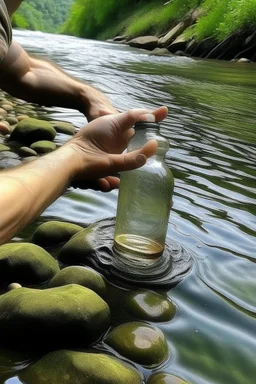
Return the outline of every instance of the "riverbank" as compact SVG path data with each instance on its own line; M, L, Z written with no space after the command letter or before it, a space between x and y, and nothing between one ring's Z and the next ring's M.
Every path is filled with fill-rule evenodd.
M117 36L108 40L116 43L127 44L132 47L140 48L150 51L155 55L167 55L172 54L180 56L186 56L200 58L213 59L228 60L247 63L256 61L256 30L253 28L247 28L233 32L224 39L220 41L214 36L207 37L203 39L198 39L196 35L193 31L198 20L202 16L202 12L199 8L189 12L183 19L176 24L166 33L162 35L144 35L133 38L127 35Z
M85 3L81 0L75 0L69 17L63 28L63 33L91 39L108 40L127 44L152 51L157 47L157 54L174 54L213 59L251 61L256 61L256 0L250 0L243 2L236 0L172 0L165 3L159 0L124 1L119 3L106 0L103 7L99 0Z

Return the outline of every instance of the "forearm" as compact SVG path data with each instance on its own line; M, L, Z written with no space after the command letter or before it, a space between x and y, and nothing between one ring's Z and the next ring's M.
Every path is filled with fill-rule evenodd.
M4 171L0 172L0 193L1 197L0 202L1 221L0 222L0 244L9 240L35 218L49 205L59 197L70 183L72 176L77 171L77 165L73 150L68 146L63 146L62 148L50 154L44 156L34 161L12 170Z
M30 102L34 102L46 106L57 106L76 109L85 114L88 119L91 120L103 114L113 113L117 113L103 93L90 86L75 79L70 76L53 64L46 61L30 58L18 43L13 42L10 48L7 56L0 65L0 87L4 90L12 95Z

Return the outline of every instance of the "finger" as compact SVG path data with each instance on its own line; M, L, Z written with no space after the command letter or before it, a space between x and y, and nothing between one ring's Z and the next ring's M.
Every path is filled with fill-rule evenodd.
M119 187L120 183L120 179L116 177L111 176L107 176L109 177L102 178L98 180L99 189L103 192L108 192L114 189L120 188Z
M147 119L144 121L156 121L160 121L164 119L167 115L168 110L167 109L167 108L163 106L153 111L152 111L145 109L133 109L126 112L121 113L117 115L112 115L113 121L118 129L121 131L123 131L127 130L132 127L135 123L135 122L140 120L140 117L144 115L144 119ZM153 113L153 118L152 116Z
M157 140L150 140L146 145L139 149L135 151L130 152L119 155L109 155L109 169L110 173L114 173L124 171L130 170L138 168L142 166L146 163L148 157L150 157L156 153L157 147Z

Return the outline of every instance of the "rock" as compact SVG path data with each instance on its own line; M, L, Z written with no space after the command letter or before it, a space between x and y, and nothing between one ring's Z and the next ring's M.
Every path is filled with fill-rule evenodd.
M187 36L181 35L177 37L173 43L170 43L172 44L168 46L168 52L169 50L172 54L173 53L180 50L185 50L186 46L188 42Z
M75 131L75 128L71 123L58 121L56 122L52 122L52 124L54 128L57 132L69 135L74 135Z
M4 98L0 103L0 105L2 108L4 104L5 105L13 106L13 103L9 101Z
M39 140L41 141L37 141L32 144L31 144L30 148L37 152L38 154L42 154L51 152L55 150L56 150L56 144L50 141L46 140Z
M185 52L181 50L179 50L173 53L177 56L187 56Z
M6 169L15 167L20 165L21 163L21 161L16 159L10 158L5 158L1 160L0 161L0 169Z
M24 147L26 146L22 147L19 150L20 156L24 157L37 156L37 152L34 150L28 147Z
M113 38L113 41L116 42L127 41L128 40L128 36L124 35L120 36L117 36Z
M251 63L251 60L250 60L246 58L241 58L236 61L239 63Z
M152 50L156 48L158 44L158 38L154 36L141 36L128 41L127 44L131 46L131 47L135 47L144 49L148 50Z
M136 319L150 321L155 322L159 322L170 321L174 316L176 311L176 307L173 303L163 296L155 292L146 290L142 290L138 291L131 291L125 294L123 299L122 304L124 310L127 314L136 318Z
M50 221L40 225L35 231L32 237L32 242L38 245L45 247L54 246L66 242L74 235L84 229L84 228L78 225L71 223L67 222L55 221Z
M8 104L2 104L2 106L0 106L8 112L13 110L14 109L13 106L12 106Z
M15 281L23 285L32 285L41 284L49 280L59 271L59 267L53 257L43 249L36 245L28 243L8 243L0 246L0 282L9 284Z
M63 269L53 277L48 286L50 288L72 284L78 284L82 286L86 287L97 293L101 297L106 294L106 284L102 276L91 268L79 266L71 266Z
M4 339L12 343L19 344L24 342L28 345L35 346L40 348L53 346L57 347L65 345L81 345L84 347L98 340L101 335L108 329L110 322L110 313L108 305L95 293L89 289L75 284L45 290L26 288L15 289L0 296L0 331L1 341Z
M10 133L10 129L9 124L4 121L0 121L0 133L4 135L5 135Z
M164 36L159 39L158 44L159 47L166 47L170 45L177 37L181 35L184 31L190 24L190 23L189 19L185 19L187 20L182 21L179 23Z
M7 290L10 291L14 289L21 288L23 287L18 283L12 283L8 285Z
M210 51L214 49L215 46L216 48L217 42L213 37L209 37L199 42L195 42L195 40L193 40L187 44L187 46L185 52L190 54L191 56L200 57L206 57Z
M49 122L39 120L30 118L29 119L25 119L19 122L11 134L11 140L16 140L27 144L31 144L40 140L53 140L56 135L56 131Z
M169 53L168 49L164 48L155 48L151 53L150 51L150 55L163 56L170 55L170 51Z
M129 322L131 323L122 324L110 331L105 340L105 343L111 347L121 355L136 363L140 364L147 367L156 367L165 361L168 356L168 347L164 335L160 330L146 324L138 322Z
M58 258L63 264L72 265L79 264L83 264L88 256L96 254L95 246L97 241L97 235L100 230L97 224L91 226L86 228L73 236L63 247L59 253Z
M0 144L0 152L7 151L11 150L10 149L10 147L3 144Z
M26 369L19 373L20 380L25 384L43 384L47 383L52 384L137 384L141 384L142 381L139 372L134 368L113 357L101 353L97 354L71 351L69 350L60 350L52 352L45 356L35 363L31 365Z
M11 125L14 125L18 123L18 119L16 117L12 116L8 116L8 118L7 116L5 120Z
M189 384L188 382L176 376L172 375L168 373L160 372L156 373L155 373L148 378L147 384Z
M0 115L5 117L6 115L7 117L7 111L5 109L1 108L0 109Z
M22 114L24 115L19 115L17 116L17 120L20 121L31 118L27 115Z

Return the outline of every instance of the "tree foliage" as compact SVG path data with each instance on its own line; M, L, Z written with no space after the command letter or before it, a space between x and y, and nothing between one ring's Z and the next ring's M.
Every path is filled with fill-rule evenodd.
M171 0L166 6L164 0L122 0L122 1L110 0L74 0L67 22L64 25L63 31L66 33L89 38L109 38L119 34L134 36L149 34L159 34L163 33L172 27L175 22L183 18L189 10L199 6L204 10L204 14L199 18L197 23L191 31L199 39L210 36L214 36L220 40L224 38L236 30L243 28L251 27L256 25L256 0Z
M25 0L21 5L17 12L14 14L12 22L14 27L25 28L33 30L39 30L49 32L55 32L65 21L67 19L70 6L74 0Z

